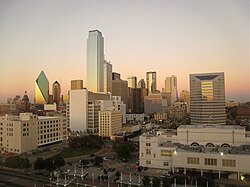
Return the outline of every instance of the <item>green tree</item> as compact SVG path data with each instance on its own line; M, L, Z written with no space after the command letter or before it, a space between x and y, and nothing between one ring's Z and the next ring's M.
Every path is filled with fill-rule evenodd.
M10 157L5 160L5 165L6 167L15 168L19 168L21 161L21 157L19 156L12 156L14 157Z
M130 144L124 143L117 145L117 147L115 149L116 154L122 159L127 159L131 157L131 153L133 149L133 148Z
M50 172L51 172L56 169L54 162L52 158L49 158L45 159L45 169Z
M149 187L150 185L150 178L148 176L144 176L142 182L144 187Z
M26 169L26 170L31 167L31 164L29 159L27 158L21 158L19 166L20 169Z
M117 178L118 180L120 178L121 174L119 171L116 171L115 175Z
M37 158L37 159L34 163L34 170L39 170L40 173L40 170L45 169L45 160L42 158Z
M58 167L59 168L65 165L65 161L63 157L59 156L58 156L54 158L54 163L55 167Z
M161 182L159 178L155 177L153 179L153 187L159 187L160 186L160 182Z
M99 165L103 162L103 158L99 156L96 156L95 159L95 165Z
M170 178L165 177L164 179L163 177L163 187L171 187L173 182L173 180L174 179Z

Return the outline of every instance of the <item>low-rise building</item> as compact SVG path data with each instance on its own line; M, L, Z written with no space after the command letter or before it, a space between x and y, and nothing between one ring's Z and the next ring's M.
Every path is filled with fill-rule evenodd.
M57 142L60 142L67 139L67 129L66 118L59 116L53 116L47 117L34 115L30 113L20 113L20 116L11 116L7 115L3 116L0 116L0 150L2 151L20 154L25 152L34 150L40 146L46 145Z
M109 137L109 138L115 135L119 132L121 132L122 126L122 116L120 111L112 110L106 110L104 111L99 111L99 136L105 137Z
M201 173L210 171L218 173L219 179L222 173L229 172L236 173L239 179L240 174L250 173L250 132L246 131L245 128L238 126L219 126L197 125L182 125L176 130L167 130L155 131L155 130L142 134L139 139L140 145L140 165L144 167L164 169L174 172L181 169L184 173L189 170L195 170L201 172Z

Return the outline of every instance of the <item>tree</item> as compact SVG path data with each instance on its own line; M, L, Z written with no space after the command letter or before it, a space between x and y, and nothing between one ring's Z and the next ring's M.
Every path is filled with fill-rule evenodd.
M14 157L10 157L5 160L5 165L6 167L15 168L20 168L21 158L20 156L12 156Z
M120 178L121 174L118 170L115 174L115 175L117 178L118 180Z
M86 159L82 160L81 160L80 164L81 162L81 165L85 165L89 164L89 160L84 160Z
M52 158L49 158L45 159L45 169L49 171L49 172L53 172L51 171L55 170L56 167L55 166L54 162Z
M163 187L171 187L173 182L173 180L174 179L170 178L165 177L164 179L163 177Z
M150 185L150 178L148 176L144 176L142 182L143 182L143 186L145 187L149 187Z
M54 158L54 163L55 167L58 167L59 168L65 165L65 161L63 157L59 156L58 156Z
M95 165L101 165L99 164L103 162L103 158L98 156L96 156L95 159Z
M27 169L31 167L31 164L29 159L27 158L21 158L19 166L20 169Z
M40 170L45 169L45 160L42 158L37 158L37 159L34 163L34 170L39 170L40 173Z
M159 187L160 185L160 179L156 177L154 177L153 180L153 187Z
M126 143L121 143L123 144L118 145L115 150L116 154L122 159L127 159L131 157L131 153L133 148L132 147L132 146Z

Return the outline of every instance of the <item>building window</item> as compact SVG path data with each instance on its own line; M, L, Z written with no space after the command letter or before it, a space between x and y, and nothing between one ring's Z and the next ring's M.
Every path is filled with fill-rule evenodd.
M217 159L209 158L205 158L204 161L205 165L207 165L216 166L217 164Z
M199 158L197 157L187 157L187 164L192 164L199 165Z
M151 146L151 143L146 143L146 146Z
M226 159L222 159L222 166L229 167L236 167L236 160Z
M163 165L165 166L169 166L169 163L168 162L164 162Z
M143 153L141 153L141 157L143 157Z
M172 151L170 150L161 150L161 156L172 156Z
M150 154L149 155L151 154L151 149L146 149L146 154Z
M151 165L151 161L148 161L147 159L146 164L147 165Z

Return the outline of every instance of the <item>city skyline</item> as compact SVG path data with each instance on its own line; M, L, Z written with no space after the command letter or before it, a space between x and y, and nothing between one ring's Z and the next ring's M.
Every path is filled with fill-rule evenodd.
M70 89L70 80L80 79L84 80L83 86L86 87L87 45L88 31L96 29L100 30L104 36L105 44L104 49L105 59L111 62L114 72L120 73L123 80L130 76L136 76L138 80L142 79L146 80L146 72L154 70L157 74L157 90L164 88L164 79L174 74L177 78L178 92L189 89L189 74L198 73L225 72L226 100L246 101L250 100L249 53L249 1L224 0L216 1L162 1L154 2L146 1L142 3L129 1L123 2L107 1L103 2L93 1L75 1L74 3L66 1L45 1L41 2L25 1L0 1L0 60L1 64L0 73L0 85L1 89L0 96L0 102L6 102L7 98L22 94L26 89L32 102L34 98L34 82L42 69L48 77L50 91L53 82L58 81L61 85L63 95Z

